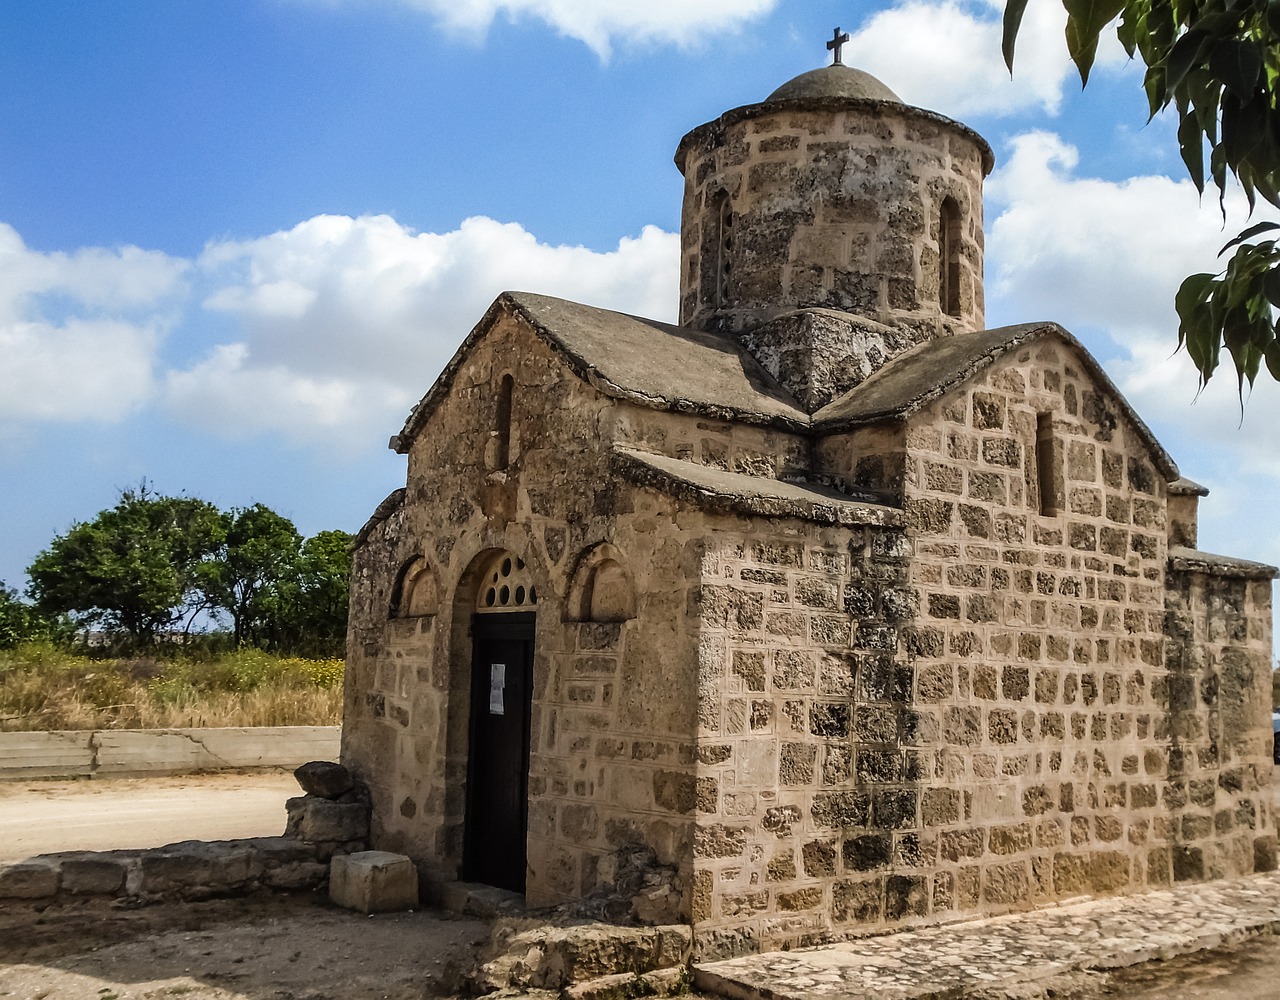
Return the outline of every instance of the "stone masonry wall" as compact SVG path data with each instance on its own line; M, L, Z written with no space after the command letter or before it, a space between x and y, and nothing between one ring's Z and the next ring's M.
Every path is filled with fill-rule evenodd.
M356 556L343 760L369 787L373 799L373 844L412 855L432 883L457 878L462 857L470 696L470 625L479 562L503 548L526 560L538 591L529 790L529 900L536 905L580 898L610 881L609 854L642 843L668 864L688 866L693 787L693 717L695 620L686 617L686 589L677 582L697 558L681 533L654 530L675 520L669 501L657 495L636 496L609 473L612 402L564 372L560 359L515 321L504 320L476 349L409 454L408 491L402 507L372 528ZM635 592L635 617L624 621L572 621L569 598L604 541ZM428 614L389 618L395 573L414 559L426 560L439 597ZM491 444L500 379L508 372L515 378L509 467L496 469Z
M698 952L706 958L822 939L836 926L854 920L878 923L884 911L910 905L915 885L900 877L878 883L873 899L841 875L857 866L918 865L919 836L895 837L893 831L919 812L919 782L932 768L928 733L911 705L912 677L909 663L898 655L899 627L914 614L914 598L907 587L910 546L901 529L874 526L839 530L791 521L751 521L740 532L719 532L707 549L699 604L703 622L699 683L699 814L696 834L693 915Z
M1272 814L1271 643L1271 579L1237 575L1232 569L1195 570L1178 567L1177 558L1166 582L1167 675L1156 696L1168 713L1160 734L1168 741L1167 781L1161 792L1170 814L1166 833L1175 880L1219 878L1276 868L1276 841Z
M939 743L929 797L947 809L920 817L932 842L932 897L920 902L918 916L950 909L996 912L1066 897L1137 890L1172 879L1162 788L1167 775L1160 691L1164 676L1163 585L1167 554L1164 481L1140 436L1064 345L1043 342L1019 349L914 418L907 434L907 508L918 533L912 576L920 598L919 632L929 637L916 659L916 702L938 726Z
M825 463L848 461L844 476L858 482L875 471L847 447L852 440L882 444L871 455L901 481L909 531L870 527L845 534L790 522L753 522L738 536L725 531L709 549L703 572L699 780L693 912L700 954L713 955L799 944L904 924L1021 909L1074 896L1132 892L1182 879L1236 874L1275 866L1265 759L1269 583L1170 576L1164 481L1142 437L1065 346L1045 341L1019 349L909 420L898 463L887 446L895 436L861 433L819 448Z

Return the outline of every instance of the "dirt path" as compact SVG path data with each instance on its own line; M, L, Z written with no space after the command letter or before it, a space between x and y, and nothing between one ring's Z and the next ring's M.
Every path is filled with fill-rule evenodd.
M302 793L289 771L272 770L159 777L0 782L0 861L12 861L44 853L72 850L101 850L155 847L187 839L216 840L280 835L285 826L285 799Z
M50 908L42 914L7 909L0 913L0 998L7 1000L240 1000L414 1000L453 993L488 934L487 924L423 913L364 916L333 908L318 898L297 896L159 906L124 912L100 906Z

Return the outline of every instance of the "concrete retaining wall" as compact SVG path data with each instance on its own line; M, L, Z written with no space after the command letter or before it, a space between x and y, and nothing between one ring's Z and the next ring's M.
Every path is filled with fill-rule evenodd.
M0 733L0 779L181 773L199 770L265 767L295 767L310 760L338 760L341 727L265 727L150 730L114 730Z

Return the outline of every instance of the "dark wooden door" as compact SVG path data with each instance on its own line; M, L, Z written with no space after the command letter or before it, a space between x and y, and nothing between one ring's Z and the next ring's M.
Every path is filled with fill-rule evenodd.
M471 686L471 716L464 860L464 879L520 892L525 890L528 776L534 628L534 613L516 613L473 616L473 664Z

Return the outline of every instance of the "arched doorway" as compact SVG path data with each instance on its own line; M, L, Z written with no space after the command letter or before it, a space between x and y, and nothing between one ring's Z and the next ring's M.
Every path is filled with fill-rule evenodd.
M472 664L466 820L463 865L464 879L520 892L525 890L529 755L535 615L538 594L524 561L509 551L499 551L486 564L480 575L472 622Z

